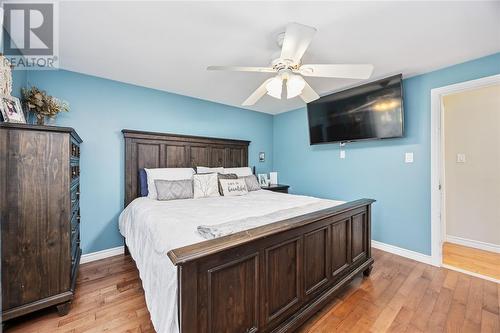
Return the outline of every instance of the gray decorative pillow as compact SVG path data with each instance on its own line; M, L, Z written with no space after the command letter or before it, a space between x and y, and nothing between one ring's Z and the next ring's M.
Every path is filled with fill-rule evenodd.
M238 179L238 176L235 174L226 174L218 173L218 182L219 192L222 196L223 194L223 190L221 186L220 181L222 179Z
M169 200L184 199L193 198L193 180L189 179L183 180L163 180L158 179L154 180L157 192L157 200L161 200L164 201Z
M240 178L245 180L246 185L249 192L252 191L260 190L261 188L255 175L251 175L247 176L241 177Z

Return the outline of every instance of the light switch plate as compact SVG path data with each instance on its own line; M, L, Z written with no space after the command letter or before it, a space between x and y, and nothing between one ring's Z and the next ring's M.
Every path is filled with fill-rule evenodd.
M413 152L406 152L405 155L405 163L413 163L414 159L414 157Z
M462 153L457 153L456 162L459 163L465 163L466 161L466 154Z
M340 159L345 159L346 153L345 155L345 150L340 150Z

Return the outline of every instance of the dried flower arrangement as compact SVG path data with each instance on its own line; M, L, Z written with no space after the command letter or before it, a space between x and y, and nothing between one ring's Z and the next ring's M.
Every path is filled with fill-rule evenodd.
M47 95L47 93L34 86L29 89L25 88L22 89L23 101L27 107L29 111L33 112L36 116L37 120L37 124L44 125L45 117L52 118L61 112L69 112L69 105L65 102L58 99L52 96Z
M8 60L4 57L2 53L0 53L0 95L5 96L10 96L12 91L12 66Z

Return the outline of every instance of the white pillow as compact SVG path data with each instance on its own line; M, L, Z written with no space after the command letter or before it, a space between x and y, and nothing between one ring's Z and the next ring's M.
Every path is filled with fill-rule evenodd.
M245 179L221 179L219 180L222 190L224 196L235 196L244 195L248 193L247 187L246 184Z
M195 174L193 177L193 198L197 198L212 197L220 196L219 191L218 182L218 178L217 173L209 173L207 174Z
M216 167L210 168L212 167L206 167L198 166L197 165L196 170L198 174L215 173L223 173L224 169L223 167Z
M236 168L224 168L223 173L226 174L235 174L239 177L241 177L248 176L253 174L251 168L249 167L238 167Z
M145 168L146 174L147 174L148 198L156 200L157 198L157 193L155 184L155 180L179 180L192 179L194 173L194 169L190 168L155 168L151 169Z

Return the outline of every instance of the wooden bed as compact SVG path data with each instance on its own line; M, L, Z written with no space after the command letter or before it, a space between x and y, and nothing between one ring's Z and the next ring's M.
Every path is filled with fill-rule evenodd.
M359 273L370 274L372 265L370 228L372 199L361 199L323 210L227 236L172 250L167 255L178 269L179 309L180 329L182 333L201 332L214 333L229 332L292 332L330 300L340 288L348 283ZM248 151L249 141L223 139L123 130L125 141L125 206L139 196L138 172L140 168L212 166L237 167L248 166Z

